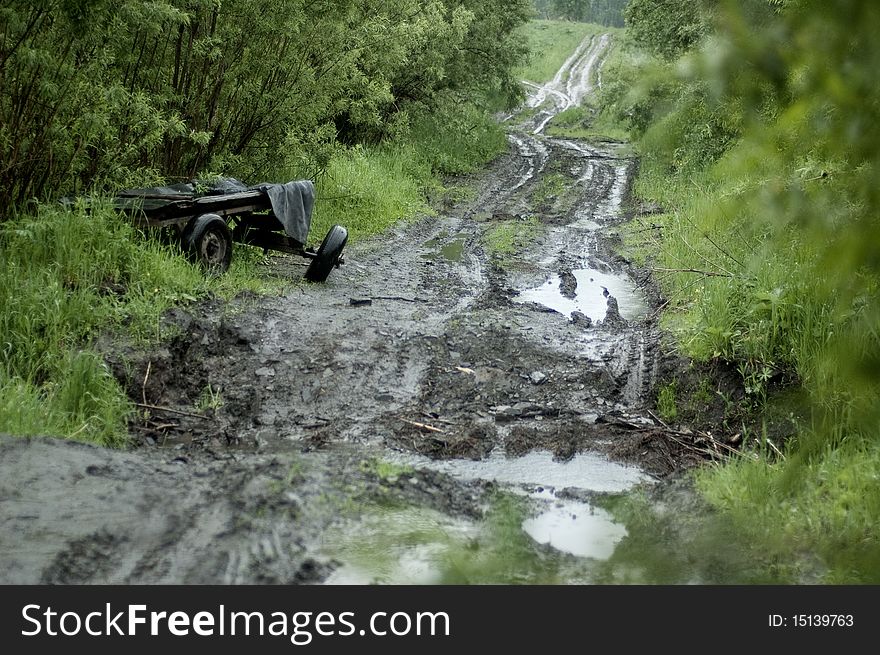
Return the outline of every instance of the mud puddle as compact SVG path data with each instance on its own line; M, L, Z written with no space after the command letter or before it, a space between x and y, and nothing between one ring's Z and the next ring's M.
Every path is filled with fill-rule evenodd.
M614 520L609 512L585 503L570 501L560 501L553 497L550 501L550 506L538 515L523 521L523 529L536 543L548 545L558 551L579 557L606 560L612 556L616 547L628 533L625 527Z
M518 537L524 562L551 553L551 557L564 558L569 555L582 560L608 560L628 531L607 512L586 499L592 495L623 493L650 480L638 468L620 465L594 453L582 453L563 463L554 459L552 453L538 451L519 457L508 457L494 453L482 461L454 460L438 461L401 453L386 453L387 460L397 470L432 470L462 480L488 480L501 485L500 491L523 500L520 514L511 514L511 529L518 523L520 532L517 536L509 529L503 533L506 538ZM455 568L469 560L468 551L482 547L490 552L504 547L495 541L499 536L490 518L478 520L455 520L440 513L395 508L377 510L344 530L328 536L323 543L326 553L342 564L327 580L327 584L360 584L373 582L407 584L424 584L448 581ZM520 573L532 582L540 582L531 564ZM579 565L589 569L590 563L581 561Z
M482 479L515 486L562 490L572 488L600 493L620 493L650 479L638 467L625 465L609 460L607 456L592 452L579 453L566 461L558 461L551 452L538 450L515 457L509 457L502 453L494 451L485 459L477 460L456 459L440 460L393 452L386 457L389 461L403 465L434 470L460 479L471 480Z
M426 241L423 245L423 249L428 250L421 255L425 259L432 261L443 261L455 263L461 262L465 255L465 242L469 235L465 233L461 233L453 235L443 235Z
M521 303L535 303L571 317L573 313L579 312L595 322L605 320L608 312L610 296L616 300L619 313L624 319L633 320L644 317L649 310L647 302L634 283L625 276L605 273L592 269L579 269L570 272L566 277L555 275L541 286L521 291L514 301Z

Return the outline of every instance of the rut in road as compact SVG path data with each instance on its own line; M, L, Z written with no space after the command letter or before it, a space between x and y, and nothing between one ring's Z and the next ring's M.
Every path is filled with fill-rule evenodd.
M533 483L571 486L580 491L622 491L640 480L641 470L613 465L597 451L662 476L676 467L667 441L630 427L651 421L644 416L657 370L657 335L648 311L654 303L649 280L615 253L614 227L623 220L634 162L617 146L544 136L550 118L594 90L612 39L605 35L586 39L549 84L533 88L528 106L508 120L510 148L478 178L472 198L353 247L326 284L302 286L283 298L240 297L229 307L217 302L172 311L166 318L177 334L160 349L141 356L107 347L108 359L134 401L183 413L142 415L131 427L139 448L123 453L62 441L13 439L0 435L0 491L5 523L0 535L0 581L10 583L304 583L325 581L343 568L322 550L329 528L342 520L339 508L393 502L460 520L479 521L496 488L492 478L518 484L524 466ZM554 509L522 526L540 544L543 518L554 524L561 507L570 526L573 512L604 524L608 551L625 532L587 505L553 495ZM394 455L428 462L394 483L363 468L364 459ZM547 450L568 469L553 483L534 463L549 461ZM436 472L440 464L467 468L470 478ZM205 399L216 401L201 419L192 415ZM502 253L489 247L506 239L510 248ZM578 548L590 540L578 533Z
M608 414L637 416L647 401L656 371L656 333L647 317L648 301L626 262L614 254L612 228L622 220L634 162L616 146L547 137L540 133L555 114L579 102L598 85L600 67L612 42L608 34L586 38L549 84L534 87L523 111L508 121L511 150L493 164L479 182L475 198L417 222L403 224L378 239L350 250L346 264L323 285L300 288L286 298L259 301L256 308L236 316L194 319L182 313L181 336L163 361L152 361L152 387L141 389L139 376L133 376L131 392L161 406L194 399L208 384L226 401L211 426L182 421L182 430L162 436L170 442L221 448L231 443L271 451L340 442L384 445L441 458L481 458L498 447L512 453L548 448L562 457L589 448L609 449ZM493 235L507 233L521 237L517 252L505 258L496 257L487 246Z

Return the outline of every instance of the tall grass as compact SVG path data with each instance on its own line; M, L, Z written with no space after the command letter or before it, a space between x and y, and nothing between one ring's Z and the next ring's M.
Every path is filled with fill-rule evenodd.
M155 332L161 312L175 302L206 293L207 285L199 271L158 243L143 240L131 225L106 208L69 211L59 207L42 206L35 216L5 222L0 232L0 325L3 344L0 353L0 430L18 435L54 434L115 446L123 442L129 405L112 376L89 345L101 329L119 329L142 338Z
M487 114L472 106L444 107L436 114L416 117L406 137L373 146L361 146L339 151L333 156L325 174L318 178L314 236L321 237L332 224L345 224L353 241L380 233L396 222L423 213L431 213L430 202L445 194L444 177L473 171L502 152L508 146L503 131Z
M876 349L877 333L871 326L870 303L864 293L847 294L850 282L858 289L878 288L869 271L863 269L848 283L838 272L846 269L846 223L859 221L859 204L847 201L825 206L832 198L855 198L849 176L826 179L806 154L790 177L821 180L799 197L776 182L788 173L771 150L797 147L792 143L775 143L761 161L754 141L740 140L744 127L738 106L713 106L700 83L675 81L670 70L631 50L619 67L622 82L604 90L620 126L629 130L641 155L640 173L634 188L638 200L659 204L666 211L638 219L630 228L626 246L654 269L668 301L663 320L682 353L698 360L720 359L731 363L739 370L751 411L759 426L769 415L784 412L772 391L783 384L803 389L812 410L800 419L798 432L787 443L765 448L767 434L747 434L746 455L727 464L700 470L696 475L699 490L769 557L782 562L786 557L804 577L831 582L877 582L880 569L880 494L876 492L880 455L877 445L877 390L872 373L859 374ZM825 222L839 224L840 232L821 237L805 223L779 220L791 197L803 203L789 206L788 215L826 213Z

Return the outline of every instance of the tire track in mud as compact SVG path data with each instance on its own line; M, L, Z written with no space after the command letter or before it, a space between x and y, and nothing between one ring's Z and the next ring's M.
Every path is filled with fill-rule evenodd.
M179 414L142 416L131 427L141 449L119 454L65 443L0 439L0 501L6 517L0 541L0 577L7 582L312 582L322 580L333 566L315 560L315 544L338 513L328 498L347 502L352 487L387 498L388 484L359 466L364 458L392 451L450 461L546 451L563 460L583 452L603 452L661 475L675 467L668 453L654 448L649 434L622 429L614 418L643 423L657 368L657 335L650 319L650 281L615 253L614 226L622 221L635 162L618 146L547 137L542 133L553 116L579 102L595 88L611 36L586 38L549 84L533 87L524 110L508 121L510 149L476 179L472 197L350 249L346 262L325 284L300 286L283 298L240 297L230 306L213 303L171 312L164 320L177 333L163 348L144 354L107 347L108 360L134 400L194 413L210 390L209 421ZM481 481L466 483L420 468L405 482L393 483L391 492L406 502L456 515L478 516L492 487ZM487 246L489 234L522 229L529 236L506 258L495 257ZM34 505L53 508L35 518ZM15 490L33 488L30 499Z
M598 70L611 43L609 34L587 37L550 83L536 88L509 133L511 148L478 180L475 197L415 223L398 226L382 238L354 249L343 267L326 284L302 289L286 298L260 302L258 310L230 319L230 329L248 347L234 354L195 353L192 357L216 375L211 383L244 412L218 412L223 438L194 431L192 443L218 449L228 442L267 452L284 452L293 448L327 448L339 443L386 447L442 459L481 458L496 450L516 454L542 448L564 458L585 450L598 449L646 466L655 473L669 472L668 456L652 460L637 439L615 427L615 421L643 422L657 370L657 333L648 317L650 281L615 254L614 226L622 221L635 163L622 147L547 137L542 133L550 118L583 99L598 84ZM536 219L539 233L507 262L501 262L487 250L487 235L498 229L517 229ZM155 401L174 402L173 393Z

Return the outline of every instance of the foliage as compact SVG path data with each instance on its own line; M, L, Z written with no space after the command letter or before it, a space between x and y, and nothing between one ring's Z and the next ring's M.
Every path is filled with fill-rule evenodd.
M876 438L880 424L880 310L873 301L880 286L880 248L875 237L880 215L878 90L872 79L880 54L874 34L880 25L880 8L868 3L840 0L825 3L748 1L707 3L695 14L662 0L640 0L630 5L631 35L661 60L640 59L626 72L637 91L615 93L617 112L638 139L643 161L636 192L668 209L645 219L653 226L642 234L659 268L705 271L701 273L665 273L661 282L671 303L667 318L688 355L731 361L741 373L745 387L756 408L773 401L773 389L781 384L799 384L811 398L813 411L784 449L785 459L767 453L700 476L704 493L774 552L809 549L823 557L830 580L875 581L877 541Z
M9 218L10 208L28 200L171 178L191 178L201 173L221 172L245 179L265 179L294 170L302 177L313 177L328 165L337 137L346 144L374 143L406 132L411 110L430 112L450 96L460 104L492 97L513 103L522 93L510 71L526 55L514 32L532 12L528 1L474 0L273 0L256 4L250 0L170 0L73 3L46 1L10 4L0 8L0 203L6 209L0 218Z
M624 12L626 23L630 35L636 43L652 53L667 59L674 59L682 55L699 42L707 32L707 25L701 13L700 3L692 0L630 0Z
M606 26L622 27L624 23L623 12L628 0L535 0L535 9L540 17L546 19L564 19L572 21L587 22L599 24Z
M673 381L660 387L658 393L656 405L659 415L664 421L672 422L678 417L678 410L676 398L677 390L677 383Z
M21 435L52 434L111 444L120 444L130 406L101 358L83 346L96 336L96 331L107 326L124 327L133 334L148 334L156 330L159 313L172 302L204 292L207 284L199 271L157 244L140 245L132 227L109 211L97 209L90 215L44 207L34 217L5 223L0 233L0 329L3 343L0 352L0 431Z

